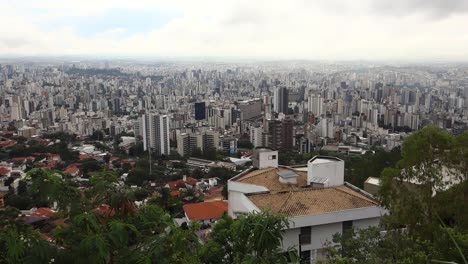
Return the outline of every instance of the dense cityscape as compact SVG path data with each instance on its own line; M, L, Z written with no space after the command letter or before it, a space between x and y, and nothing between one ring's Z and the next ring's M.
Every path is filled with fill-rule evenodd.
M65 0L0 0L0 264L297 264L468 264L468 26L468 0L252 0Z
M468 66L461 64L400 64L308 62L200 63L178 61L153 63L139 61L43 59L4 60L0 67L1 124L0 203L5 236L0 240L2 249L7 252L1 260L12 263L34 261L41 257L40 263L74 261L90 263L137 262L192 263L285 263L290 262L319 263L384 263L384 257L368 248L375 242L365 241L349 250L358 256L333 250L341 243L342 247L351 240L376 234L386 244L386 239L402 241L388 250L398 251L397 246L406 245L409 251L385 260L389 263L425 263L434 259L463 259L466 252L466 214L462 211L466 204L466 132L468 128ZM415 243L416 237L395 230L420 226L426 221L431 228L442 217L440 228L442 241ZM437 217L426 217L426 210L442 207L444 199L462 199L448 211L438 209ZM13 235L24 237L27 229L31 237L21 243L19 253L11 252ZM425 188L402 188L407 185L431 186L429 197ZM438 243L444 243L444 251L430 252ZM453 226L444 236L445 223ZM421 209L410 208L415 201ZM252 231L260 237L248 237ZM344 237L351 230L355 236Z

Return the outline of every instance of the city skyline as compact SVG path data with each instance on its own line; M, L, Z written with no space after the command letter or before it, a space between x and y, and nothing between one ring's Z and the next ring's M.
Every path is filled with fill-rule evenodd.
M19 3L0 1L4 9L3 22L0 26L0 57L37 56L68 56L140 58L195 58L200 60L217 58L271 60L348 60L453 61L468 61L468 29L460 26L468 23L468 4L463 1L371 1L356 2L335 0L331 1L295 1L286 3L279 1L233 1L220 3L215 1L172 1L168 3L161 1L68 1L64 2L50 1L23 1Z

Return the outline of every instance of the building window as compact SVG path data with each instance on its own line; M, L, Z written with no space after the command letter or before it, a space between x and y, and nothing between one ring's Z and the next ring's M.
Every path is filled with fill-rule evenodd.
M300 243L301 245L310 244L311 242L311 227L309 226L307 227L301 227L300 234Z
M270 160L276 160L276 155L269 155L268 158Z
M309 250L305 251L302 251L300 254L300 263L303 264L310 264L311 260L311 251Z
M351 230L353 226L353 221L344 221L342 224L342 234L344 234L348 232L350 231L348 230Z

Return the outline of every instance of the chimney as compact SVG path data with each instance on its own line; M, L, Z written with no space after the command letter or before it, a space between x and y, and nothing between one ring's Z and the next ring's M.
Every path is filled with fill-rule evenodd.
M186 182L187 178L187 176L185 175L183 175L183 180L182 178L183 182Z

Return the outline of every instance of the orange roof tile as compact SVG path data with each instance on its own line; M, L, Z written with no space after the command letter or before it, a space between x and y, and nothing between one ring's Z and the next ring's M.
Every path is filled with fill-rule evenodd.
M36 159L32 156L29 156L25 157L15 157L10 160L17 161L22 161L29 160L33 161Z
M189 184L190 185L195 186L198 181L197 179L190 177L186 177L186 179L185 183Z
M276 213L284 214L288 216L295 216L319 214L338 211L360 208L378 206L377 202L363 195L344 185L341 186L318 189L311 189L313 188L299 190L249 195L248 198L258 207L262 209L269 209Z
M91 156L87 154L79 154L79 159L82 160L88 159L92 157Z
M10 171L10 169L4 167L0 167L0 175L5 175L9 173Z
M67 167L64 171L65 173L72 174L77 173L79 170L79 168L75 166L70 165L70 166Z
M115 210L110 207L110 206L106 204L103 204L98 207L92 210L102 216L111 216L115 215Z
M189 220L195 221L200 220L218 219L222 217L222 216L228 209L228 203L224 201L216 201L212 202L207 202L187 204L184 205L183 208Z
M36 209L35 213L38 214L45 216L50 217L54 214L54 212L51 208L45 207L41 207Z
M261 169L250 172L235 180L235 181L263 186L272 191L279 191L297 189L307 185L307 171L299 171L289 168L283 167L278 168L269 168ZM277 172L282 171L288 171L286 170L294 171L298 176L297 180L297 184L289 185L283 184L279 182Z
M170 195L174 197L179 197L180 196L180 192L178 191L172 191L171 190Z
M167 183L169 187L172 191L175 191L181 188L186 188L186 186L182 179L174 181L167 182Z

